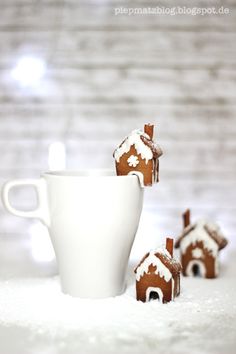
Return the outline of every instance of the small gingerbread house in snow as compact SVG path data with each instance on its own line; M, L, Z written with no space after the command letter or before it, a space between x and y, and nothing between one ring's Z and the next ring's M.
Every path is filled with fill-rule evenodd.
M180 275L181 267L180 263L173 258L173 239L166 239L166 248L161 248L151 251L145 255L135 270L136 276L136 292L137 300L145 302L149 301L153 299L157 299L163 303L169 302L179 295L180 291Z
M184 276L201 276L207 278L216 278L219 272L219 251L227 245L227 241L217 224L203 220L201 220L194 224L190 225L190 211L188 210L183 214L184 224L184 228L182 233L177 240L175 244L175 247L180 249L180 254L183 272Z
M153 140L153 134L154 126L149 124L144 126L144 131L139 130L135 130L128 136L124 140L119 147L115 150L113 155L115 159L117 175L122 175L135 174L139 177L141 185L150 186L154 183L159 182L159 158L162 154L162 150Z

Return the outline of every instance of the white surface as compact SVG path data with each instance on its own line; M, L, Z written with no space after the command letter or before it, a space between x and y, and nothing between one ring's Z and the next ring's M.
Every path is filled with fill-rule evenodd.
M222 267L220 279L211 280L196 278L182 278L182 293L175 301L168 304L161 304L156 301L147 303L137 302L135 298L133 264L129 270L129 285L125 294L119 297L100 300L92 300L76 299L61 293L57 277L40 279L13 279L0 282L0 354L36 353L59 354L89 353L169 353L197 353L217 353L234 354L236 347L235 329L236 325L236 302L235 298L236 286L235 278L236 274L236 259L235 254L231 254L231 258Z
M125 275L131 250L138 227L142 209L144 189L140 187L139 181L136 176L116 176L113 171L101 170L89 171L70 171L48 172L43 174L41 179L35 180L16 180L6 183L3 189L3 201L8 211L14 215L40 218L48 228L57 259L63 292L70 295L85 298L103 298L122 294L125 287ZM19 211L11 207L8 196L10 190L16 186L28 185L27 184L36 186L39 202L35 211L25 212Z

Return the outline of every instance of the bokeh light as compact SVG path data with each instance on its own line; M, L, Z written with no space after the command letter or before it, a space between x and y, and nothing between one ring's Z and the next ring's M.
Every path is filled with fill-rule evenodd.
M17 62L15 67L12 69L11 74L12 78L17 81L20 85L24 87L27 86L34 86L38 85L44 76L46 71L46 65L45 61L41 58L37 57L25 56L20 58L19 58Z

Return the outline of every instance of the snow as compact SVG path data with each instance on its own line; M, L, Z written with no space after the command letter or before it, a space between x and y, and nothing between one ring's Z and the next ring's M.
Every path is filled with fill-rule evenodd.
M16 354L23 353L72 354L76 353L103 354L111 353L138 354L145 353L154 354L215 354L219 353L234 354L236 346L236 337L235 333L236 323L236 253L222 266L220 278L214 279L188 278L181 278L181 295L172 302L164 305L155 300L148 303L137 302L135 298L135 276L133 272L134 265L130 265L128 273L128 286L124 295L113 298L98 300L89 300L72 298L61 293L58 278L25 278L0 281L0 330L1 354Z
M168 251L164 249L151 250L148 256L140 265L137 269L136 276L136 280L140 282L140 278L145 274L143 273L148 273L149 266L151 265L156 266L155 274L159 274L160 277L164 277L165 281L168 282L172 279L172 275L169 269L163 264L159 258L155 256L155 253L159 253L163 254L169 258L171 258L171 257Z
M153 153L151 149L146 145L144 143L141 138L141 136L143 136L150 140L149 136L147 134L140 130L133 130L130 135L126 137L126 138L120 147L119 147L115 150L114 155L116 161L119 162L121 157L124 155L122 154L129 152L132 145L134 145L135 148L137 152L137 154L141 154L142 159L145 159L146 165L153 157Z
M211 227L214 225L214 230L218 226L212 223L211 224L204 220L200 220L195 224L195 228L190 232L189 231L188 235L181 240L180 247L182 253L185 253L188 247L192 244L194 244L199 241L202 241L205 248L216 258L218 254L219 247L217 243L210 237L208 233L203 226L208 225Z

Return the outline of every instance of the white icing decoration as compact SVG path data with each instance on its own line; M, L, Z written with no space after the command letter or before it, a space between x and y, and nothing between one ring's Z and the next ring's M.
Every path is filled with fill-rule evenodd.
M152 183L155 184L153 183L157 182L157 174L155 170L154 172L155 164L153 159L152 168Z
M148 274L149 267L151 264L156 267L155 274L157 274L161 277L164 277L165 281L168 282L172 279L172 275L169 269L163 264L159 258L155 256L155 253L161 253L166 256L170 258L172 258L170 254L167 250L163 249L158 249L156 250L151 250L147 258L143 261L137 269L136 274L136 280L140 282L140 278L144 275L144 273Z
M181 294L180 293L180 276L178 276L176 282L177 280L177 295Z
M171 300L174 300L174 292L175 282L173 278L172 277L171 284Z
M130 167L135 167L139 164L139 160L137 156L133 155L132 155L128 158L127 162Z
M162 302L163 302L163 294L162 290L158 287L148 287L146 291L146 302L148 302L149 301L150 293L153 291L157 293L159 297L159 301Z
M219 274L219 261L218 256L215 260L215 276L218 276Z
M188 233L185 237L183 237L180 243L180 249L182 253L186 253L187 250L190 245L193 245L201 241L206 249L213 255L211 256L217 257L219 248L218 244L215 241L208 233L205 229L204 227L205 225L210 226L214 225L214 227L218 227L214 224L210 224L205 221L199 221L196 225L194 229Z
M149 147L142 141L141 136L145 137L149 140L150 140L149 136L147 134L140 130L134 130L124 141L120 147L115 150L114 155L116 161L119 162L121 157L126 153L130 151L131 146L134 145L135 148L137 152L137 154L141 154L142 159L145 159L146 165L153 157L153 153L150 147Z
M198 248L193 249L192 252L192 256L195 258L201 258L205 255L203 255L203 251L202 249L197 247Z
M207 276L206 275L206 270L205 265L202 261L196 260L191 260L188 264L187 268L186 269L186 275L189 276L194 276L193 271L193 269L194 265L200 266L199 267L200 275L203 277Z
M143 173L142 173L138 171L131 171L127 174L130 175L136 175L138 177L141 188L142 188L146 187L144 185L144 178Z

